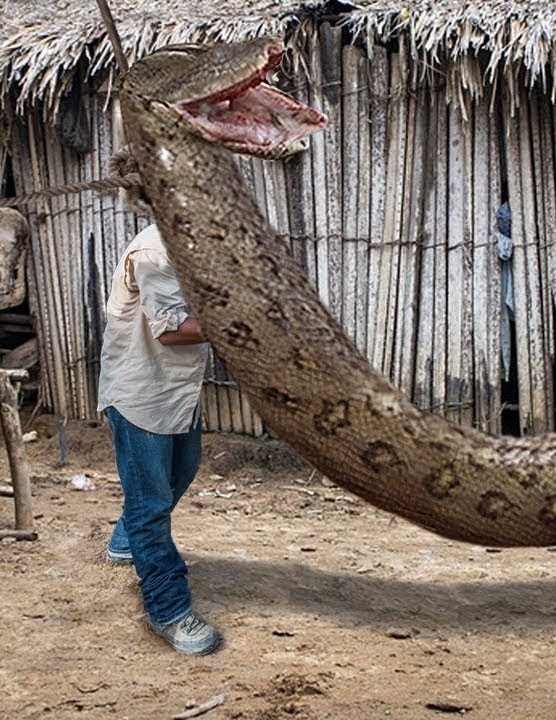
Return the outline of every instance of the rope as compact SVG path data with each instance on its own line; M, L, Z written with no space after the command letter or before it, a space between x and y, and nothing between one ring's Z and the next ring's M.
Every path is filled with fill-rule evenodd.
M112 155L109 162L109 176L99 180L86 181L43 189L36 192L8 198L0 198L0 207L10 207L28 204L45 197L56 197L61 195L78 193L88 190L102 191L123 188L127 190L132 190L141 186L141 182L137 167L128 146L124 147Z

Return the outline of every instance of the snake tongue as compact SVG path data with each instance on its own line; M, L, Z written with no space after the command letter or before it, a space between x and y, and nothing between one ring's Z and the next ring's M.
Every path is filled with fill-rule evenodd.
M207 98L192 102L182 101L176 105L189 130L209 142L216 143L236 152L274 159L285 157L306 147L306 138L314 132L324 129L327 123L327 117L281 91L257 80L254 86L233 88L215 98Z

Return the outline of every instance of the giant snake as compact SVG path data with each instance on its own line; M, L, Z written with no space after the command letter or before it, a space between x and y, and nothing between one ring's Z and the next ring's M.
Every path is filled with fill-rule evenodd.
M323 305L286 246L262 216L245 185L230 150L270 158L284 156L308 134L325 126L323 116L262 82L269 70L279 63L284 49L279 39L261 38L242 43L215 45L197 53L178 46L164 48L135 63L122 80L121 99L124 123L149 201L184 290L208 338L269 428L332 480L375 505L446 537L485 545L536 546L556 544L556 435L521 438L494 437L446 422L442 417L421 411L365 361Z

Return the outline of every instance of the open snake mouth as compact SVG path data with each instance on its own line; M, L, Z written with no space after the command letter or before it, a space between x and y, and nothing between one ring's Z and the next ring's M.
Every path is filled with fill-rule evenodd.
M220 144L236 152L276 159L298 152L307 146L307 136L326 127L327 119L325 115L264 82L268 72L280 63L284 51L280 45L269 43L264 49L264 55L260 66L237 82L204 97L193 100L180 100L176 105L184 120L193 132L209 142Z

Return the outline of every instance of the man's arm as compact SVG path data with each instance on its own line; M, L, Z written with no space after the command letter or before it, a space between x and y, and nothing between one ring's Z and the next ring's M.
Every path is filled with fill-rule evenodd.
M166 331L157 337L158 341L164 345L182 345L197 344L207 342L207 340L203 334L196 318L192 317L188 317L175 331Z

